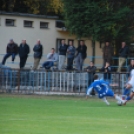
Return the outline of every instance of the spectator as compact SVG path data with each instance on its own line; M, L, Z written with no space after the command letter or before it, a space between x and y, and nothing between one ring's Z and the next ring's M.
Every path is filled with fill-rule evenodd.
M67 50L67 70L69 70L73 69L73 62L75 54L75 47L73 45L72 41L69 41L69 46Z
M93 65L95 64L91 61L90 60L90 64L87 68L86 66L86 71L88 72L88 76L89 80L88 85L90 85L93 80L93 77L96 71L96 66Z
M29 46L26 42L26 40L22 40L22 42L19 47L19 51L20 63L20 68L23 68L25 66L26 62L29 52Z
M41 44L40 40L37 40L37 44L35 45L33 49L34 53L34 63L33 70L36 70L38 67L40 60L42 56L42 52L43 48Z
M104 72L104 80L110 81L111 79L111 74L112 70L109 62L106 62L105 66L101 68L100 72L101 71Z
M133 58L130 62L130 64L127 68L127 72L128 74L129 72L128 77L130 77L130 73L133 68L134 70L134 61Z
M105 66L106 62L110 62L108 63L112 64L112 58L114 53L113 48L109 43L108 40L103 48L103 66Z
M7 54L5 55L2 61L2 63L4 66L7 59L8 58L11 56L12 56L12 62L14 62L15 58L16 54L17 56L18 50L18 45L12 40L14 39L10 39L10 41L7 45L7 49L6 50Z
M68 46L65 44L65 40L63 40L62 39L61 44L59 48L59 68L58 66L59 70L63 69L66 57L66 54Z
M87 48L83 41L80 41L80 44L76 50L77 50L77 53L75 61L76 62L75 65L76 63L76 68L78 71L82 71L83 64L85 59L87 55L86 50L87 52Z
M117 72L121 72L121 68L125 62L127 57L129 54L129 49L125 42L122 42L122 46L120 50L119 51L119 63Z
M46 69L50 69L53 65L54 67L54 62L57 62L58 60L58 55L55 53L55 49L53 47L51 50L51 53L48 53L47 57L47 61L42 64L42 66Z

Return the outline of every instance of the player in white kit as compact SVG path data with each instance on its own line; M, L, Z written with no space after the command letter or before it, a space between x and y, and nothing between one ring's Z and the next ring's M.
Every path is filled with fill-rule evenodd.
M128 90L131 90L132 91L130 95L126 98L126 101L125 99L123 103L126 104L126 102L132 99L134 95L134 68L131 72L131 76L129 81L128 82L125 86L124 96L126 92L127 93Z

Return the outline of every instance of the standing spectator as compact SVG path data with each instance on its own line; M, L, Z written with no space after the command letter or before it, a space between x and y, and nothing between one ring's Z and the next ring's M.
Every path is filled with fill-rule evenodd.
M117 72L121 72L121 68L125 62L129 54L129 49L125 42L122 42L122 46L120 50L119 51L119 63Z
M14 39L10 39L10 41L7 45L6 53L7 51L7 53L4 57L2 61L2 64L5 65L6 59L10 57L11 55L12 57L12 62L14 62L15 58L16 54L17 56L18 50L18 45L12 40Z
M80 41L80 44L76 50L77 50L77 53L75 61L76 63L76 68L78 71L82 71L83 64L85 59L87 55L86 50L87 52L87 48L83 41Z
M59 67L58 67L60 71L64 66L65 61L66 57L66 54L68 46L65 44L65 40L63 40L62 39L61 44L59 48Z
M101 68L100 72L101 71L104 72L104 80L107 80L109 83L111 79L111 74L112 70L109 62L106 62L105 66Z
M42 66L46 69L50 69L53 65L54 67L54 62L57 62L58 60L58 55L59 54L55 53L55 49L53 47L51 50L51 53L48 53L47 57L47 61L42 64Z
M109 43L108 40L105 44L105 46L103 48L103 66L105 66L106 62L110 62L108 63L112 64L112 58L114 53L113 48Z
M133 58L130 62L130 64L127 68L127 72L128 74L129 72L128 77L130 77L130 73L133 68L134 70L134 61Z
M95 64L91 61L90 60L90 64L87 68L86 66L86 70L88 73L88 78L89 80L88 85L90 85L93 80L93 77L96 71L96 66L93 65Z
M20 63L20 69L24 67L26 63L27 58L29 53L29 46L26 42L26 40L22 40L22 42L19 47L19 51Z
M93 77L96 72L96 65L95 67L93 61L90 61L90 63L88 67L86 67L86 71L88 72L88 85L90 85L93 81ZM95 95L95 90L93 88L91 93L89 94L94 95Z
M34 63L33 70L36 70L38 67L40 60L42 56L42 52L43 48L40 42L40 40L37 40L37 44L35 45L33 49L34 53Z
M67 70L69 70L73 69L73 62L75 54L75 47L73 45L72 41L69 41L69 46L67 50Z

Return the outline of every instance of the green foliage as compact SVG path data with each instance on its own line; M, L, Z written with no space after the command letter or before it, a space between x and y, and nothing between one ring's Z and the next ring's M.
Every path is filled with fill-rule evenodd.
M55 15L59 14L60 15L62 11L62 5L61 0L0 0L0 10L4 11L13 12L29 13L34 14L50 15Z
M62 0L64 5L63 10L64 8L64 12L66 24L67 29L73 34L77 35L78 38L86 37L87 38L91 38L91 36L94 41L96 40L100 41L111 40L120 40L118 39L129 40L133 36L132 31L134 29L130 29L131 25L132 27L134 23L133 17L130 17L133 12L134 2L134 1L130 0L131 2L122 1L110 0L77 0L79 1L73 0Z

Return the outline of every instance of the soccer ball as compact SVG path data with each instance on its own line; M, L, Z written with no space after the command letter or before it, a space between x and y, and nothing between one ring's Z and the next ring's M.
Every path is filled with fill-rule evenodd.
M122 102L121 101L117 101L117 105L120 106L122 106Z

